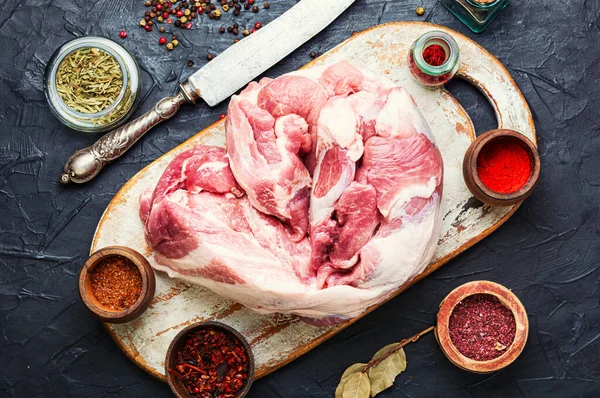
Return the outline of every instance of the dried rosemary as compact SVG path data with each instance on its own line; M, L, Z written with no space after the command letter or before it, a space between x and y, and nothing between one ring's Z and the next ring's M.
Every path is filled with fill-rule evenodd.
M56 76L56 85L58 93L66 105L75 111L88 114L98 113L110 107L117 100L123 85L121 66L113 56L98 48L82 48L71 53L63 60L58 68Z

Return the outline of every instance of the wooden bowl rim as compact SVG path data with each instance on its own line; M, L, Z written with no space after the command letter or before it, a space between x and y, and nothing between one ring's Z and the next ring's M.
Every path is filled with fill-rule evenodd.
M536 185L539 179L541 167L541 163L537 149L534 143L524 135L514 130L506 129L492 129L479 136L471 143L472 151L469 160L468 171L477 187L489 198L498 201L509 201L512 203L522 200L529 196ZM522 188L512 193L505 194L499 193L488 188L480 179L477 169L477 159L482 149L488 144L495 140L510 139L519 141L527 151L532 163L532 172L528 180Z
M200 329L211 328L220 329L235 336L241 343L247 355L249 367L245 386L236 394L235 398L241 398L247 395L254 381L255 367L255 362L253 353L250 345L246 339L239 331L224 323L216 321L201 321L192 324L180 330L170 343L165 356L165 374L166 380L170 388L175 395L180 398L192 398L193 396L188 393L182 394L177 387L180 386L186 391L182 383L169 372L170 362L174 360L174 356L175 350L184 337L191 332Z
M135 250L124 246L109 246L100 249L93 253L86 261L81 269L79 277L79 290L82 301L90 311L102 320L106 322L115 322L127 317L139 310L144 303L145 298L151 293L155 294L150 287L151 283L150 279L155 279L154 271L145 257ZM136 267L140 273L142 284L142 289L139 296L133 305L121 311L111 311L97 305L96 304L97 299L89 297L94 293L88 290L86 281L90 278L90 274L99 263L107 257L122 257L131 261ZM149 302L144 305L148 306ZM138 316L143 312L144 308Z
M440 309L437 315L437 323L435 329L436 338L443 352L451 362L462 369L476 373L491 373L502 369L516 360L523 350L528 337L529 325L527 314L524 306L514 293L507 288L497 283L489 281L472 281L459 286L449 293L440 304ZM460 353L451 340L449 332L449 319L456 305L465 298L477 294L489 294L498 298L503 305L510 309L513 314L516 326L515 338L505 353L498 357L487 361L477 361L469 358Z

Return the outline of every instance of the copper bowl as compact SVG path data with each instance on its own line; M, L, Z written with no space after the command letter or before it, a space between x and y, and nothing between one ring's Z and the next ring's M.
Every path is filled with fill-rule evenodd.
M246 339L235 329L223 323L215 321L205 321L192 324L181 330L172 340L168 348L165 359L165 373L167 381L173 393L180 398L195 398L198 396L190 394L182 381L168 371L175 367L177 359L177 353L184 342L187 335L198 330L211 328L219 330L231 335L238 339L247 355L248 361L248 376L240 390L236 393L235 398L241 398L247 395L254 380L255 366L254 357L250 346Z
M465 154L463 161L463 174L466 185L474 196L482 202L489 205L504 206L513 205L522 201L531 195L539 179L541 164L539 155L535 144L523 135L513 130L501 129L495 129L487 132L477 137L470 145ZM528 180L522 188L514 192L506 194L496 192L488 188L480 179L477 168L477 163L478 157L482 149L488 144L492 142L496 142L499 140L508 140L516 143L526 150L531 161L532 171Z
M528 319L524 306L512 292L502 285L489 281L474 281L462 285L453 290L441 303L437 318L437 323L434 330L436 338L443 352L452 363L462 369L475 373L491 373L502 369L514 362L523 350L527 340L529 327ZM458 351L451 340L449 332L449 319L454 309L464 298L478 294L487 294L497 297L504 306L511 310L515 320L516 327L515 338L504 354L494 359L485 361L479 361L468 358Z
M80 272L79 279L79 290L81 298L88 309L91 312L98 318L104 322L113 323L123 323L128 322L138 317L148 308L155 294L155 275L153 269L143 255L132 249L120 246L109 246L101 249L92 254L84 264ZM110 257L120 257L130 260L136 267L140 273L142 281L142 289L140 295L133 305L121 311L113 311L100 304L94 295L92 288L91 274L98 265L102 261Z

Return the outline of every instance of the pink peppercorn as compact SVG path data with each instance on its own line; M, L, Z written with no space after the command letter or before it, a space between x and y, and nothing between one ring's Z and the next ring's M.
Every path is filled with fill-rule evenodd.
M125 39L127 36L127 32L125 30L121 30L119 34L119 36L123 39Z

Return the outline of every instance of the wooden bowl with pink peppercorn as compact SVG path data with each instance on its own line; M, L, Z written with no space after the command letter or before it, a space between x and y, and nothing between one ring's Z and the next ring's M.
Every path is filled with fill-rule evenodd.
M522 352L527 341L529 326L526 310L520 300L506 287L490 281L474 281L462 285L455 289L442 301L437 317L437 324L435 328L435 336L443 352L452 363L464 370L476 373L492 373L504 368L514 362Z

